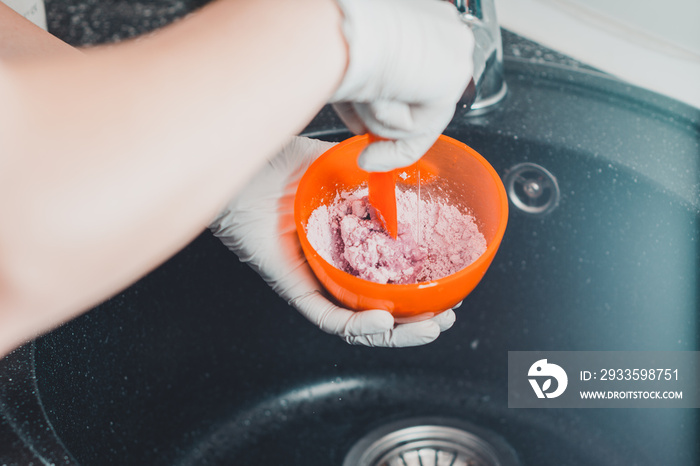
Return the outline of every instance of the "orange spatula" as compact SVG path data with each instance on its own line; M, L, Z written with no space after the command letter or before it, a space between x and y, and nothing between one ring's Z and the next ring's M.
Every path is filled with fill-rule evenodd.
M397 213L395 187L396 183L396 174L394 170L386 172L370 172L368 180L368 198L371 205L378 211L380 220L392 238L396 239L398 230L397 221ZM370 144L381 139L369 133L369 142Z

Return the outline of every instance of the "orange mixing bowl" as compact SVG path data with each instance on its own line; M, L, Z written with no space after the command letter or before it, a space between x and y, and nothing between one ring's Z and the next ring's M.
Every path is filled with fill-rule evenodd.
M478 284L493 260L505 232L508 215L508 202L504 186L495 170L479 153L455 139L442 135L429 151L417 162L409 167L398 169L398 186L403 189L416 189L419 178L421 195L440 196L475 218L478 226L487 241L487 249L475 262L455 273L440 279L413 284L379 284L356 277L337 268L322 258L309 243L306 234L306 224L312 212L321 205L330 205L340 191L350 191L366 186L369 174L358 167L356 158L368 144L368 135L353 137L338 144L320 156L308 169L300 181L295 198L295 220L299 238L308 263L323 286L345 307L355 310L382 309L390 311L398 323L428 319L462 301Z

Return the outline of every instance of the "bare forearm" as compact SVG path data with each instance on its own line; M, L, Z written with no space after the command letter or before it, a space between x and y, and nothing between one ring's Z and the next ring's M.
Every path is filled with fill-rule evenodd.
M192 16L148 38L93 51L82 57L7 64L0 81L0 119L0 211L4 212L0 228L0 295L0 327L17 329L0 336L0 355L19 342L15 336L29 337L69 318L132 282L193 238L255 169L313 116L340 81L347 60L340 28L340 14L331 0L309 0L293 2L220 0Z

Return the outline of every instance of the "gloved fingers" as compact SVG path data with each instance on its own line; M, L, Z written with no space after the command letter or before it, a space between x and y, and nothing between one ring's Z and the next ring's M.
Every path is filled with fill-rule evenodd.
M369 132L385 139L400 139L411 135L416 129L410 104L399 101L385 100L367 103L357 102L341 102L333 104L333 108L351 132L355 134L363 134Z
M277 155L269 160L270 171L283 178L287 178L291 175L299 175L299 179L306 170L310 164L326 151L338 143L324 141L317 139L298 136L294 136Z
M402 324L397 325L392 329L380 334L376 334L345 337L345 341L350 344L377 347L402 347L419 346L427 344L437 339L440 334L453 326L456 318L455 313L450 309L439 314L431 319L419 322Z
M348 338L386 333L394 327L394 318L389 312L381 310L372 310L357 312L342 308L334 304L317 290L292 298L289 303L296 308L302 315L325 332Z
M368 171L385 171L410 165L422 157L436 141L444 128L446 128L453 116L456 108L454 102L441 103L406 106L402 107L410 112L410 116L405 115L405 111L397 110L403 106L393 104L380 106L379 102L373 105L374 109L381 108L383 113L382 118L390 118L394 112L403 125L412 125L412 131L393 129L382 126L377 116L372 116L368 112L363 118L371 132L389 140L376 142L368 146L358 159L359 166ZM372 107L356 104L358 111L362 108Z
M394 100L380 100L367 103L356 103L354 106L356 113L369 129L373 133L387 139L397 139L404 138L424 128L417 128L412 114L411 105L402 101Z
M350 344L374 347L407 347L424 345L432 342L440 335L441 331L439 325L432 320L428 320L420 322L401 324L390 330L380 334L360 336L352 337L354 336L345 337L345 341Z
M349 311L342 308L342 311L352 313L344 327L344 336L355 336L380 334L390 330L394 327L394 318L390 313L384 310ZM341 318L337 310L334 316L335 320L340 320Z
M368 128L358 114L356 110L355 105L351 102L338 102L331 105L336 113L351 132L355 134L363 134L368 132Z
M441 332L445 331L452 327L456 320L456 313L451 309L442 312L430 320L437 324Z
M358 158L358 165L364 170L373 172L377 171L382 172L392 170L410 165L420 159L436 141L440 133L436 132L427 134L418 134L410 138L388 141L380 141L373 143L366 147Z
M435 133L439 134L443 128L447 126L454 115L457 103L451 101L424 103L408 103L396 100L379 100L367 103L357 102L349 104L343 111L348 114L350 119L359 119L359 121L353 121L353 127L379 136L383 139L394 140L408 139L419 134Z

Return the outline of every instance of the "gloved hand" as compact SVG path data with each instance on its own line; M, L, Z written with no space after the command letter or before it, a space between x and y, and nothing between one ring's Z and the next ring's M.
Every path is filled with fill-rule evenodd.
M454 323L455 315L452 310L448 310L426 321L396 325L391 313L381 310L356 312L338 307L326 298L323 290L306 261L297 236L293 208L295 192L299 181L311 162L334 144L296 136L282 151L260 170L218 216L210 226L211 231L242 261L247 263L283 298L309 320L327 333L336 334L349 343L370 346L399 347L423 345L434 340Z
M368 171L384 171L409 165L417 160L429 149L449 123L454 114L456 105L472 77L474 38L470 29L460 20L456 8L448 2L435 0L337 0L344 15L343 29L349 52L348 68L341 84L331 99L336 111L350 130L357 134L371 133L389 141L380 141L369 145L359 158L359 166Z

